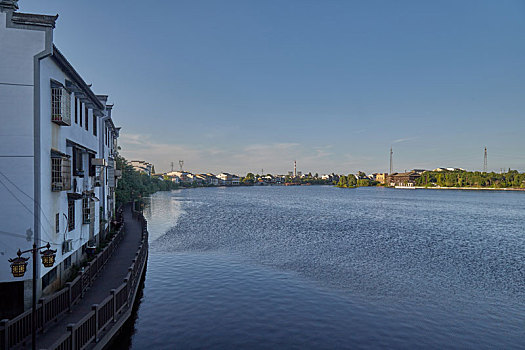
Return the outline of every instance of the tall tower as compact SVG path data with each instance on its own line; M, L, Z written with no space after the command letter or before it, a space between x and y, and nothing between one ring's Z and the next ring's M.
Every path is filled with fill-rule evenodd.
M184 162L183 160L179 160L180 173L181 172L183 172L183 168Z
M484 157L483 172L487 173L487 149L485 146L484 151Z
M390 151L390 165L389 174L392 174L393 172L393 151L391 146Z
M294 177L298 176L297 175L296 166L296 162L294 159Z
M174 162L171 162L171 172L175 171L174 170Z

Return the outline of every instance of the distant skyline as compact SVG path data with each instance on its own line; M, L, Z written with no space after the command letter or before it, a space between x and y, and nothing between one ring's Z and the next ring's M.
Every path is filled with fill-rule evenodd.
M123 128L119 142L125 158L146 160L154 164L157 171L170 171L170 163L183 159L185 169L195 172L254 172L285 173L292 170L296 159L299 171L316 173L388 172L389 150L393 146L395 172L414 168L459 167L469 170L483 170L483 148L488 148L488 170L498 171L510 168L525 172L525 2L521 1L349 1L344 0L234 1L111 1L19 0L20 12L60 14L54 34L57 46L88 83L96 82L92 89L98 94L109 94L115 123Z

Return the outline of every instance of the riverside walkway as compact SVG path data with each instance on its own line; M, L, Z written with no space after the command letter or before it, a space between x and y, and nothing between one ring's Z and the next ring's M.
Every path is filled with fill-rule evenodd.
M45 327L44 332L37 334L37 349L60 348L69 349L84 348L95 348L106 344L96 343L97 339L104 338L104 343L106 343L122 324L126 321L127 317L120 317L120 324L116 320L116 311L111 315L113 322L100 320L98 312L94 312L94 320L91 325L88 324L86 328L91 328L95 325L95 333L98 329L99 334L89 341L90 336L84 336L86 344L82 345L79 340L83 334L73 335L72 327L67 325L80 324L94 310L93 305L100 305L112 295L115 299L115 291L131 273L131 267L137 259L143 243L143 221L133 213L130 204L123 209L123 234L119 244L84 294L77 304L71 307L71 311L64 314L55 322ZM147 256L147 236L145 237L146 252L137 263L141 265L138 275L139 280L142 273L143 263ZM131 309L133 304L134 291L130 290L127 295L133 297L130 304L128 296L128 304L127 308ZM112 306L113 311L117 310L117 302L114 298ZM101 324L105 326L99 330L98 328ZM70 334L69 340L64 336ZM138 284L134 282L133 287Z

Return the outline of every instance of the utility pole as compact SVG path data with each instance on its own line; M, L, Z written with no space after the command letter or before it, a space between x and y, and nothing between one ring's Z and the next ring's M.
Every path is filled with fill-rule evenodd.
M484 153L484 159L483 172L486 173L487 171L487 149L485 146Z
M390 151L390 167L389 172L390 170L389 174L392 174L393 172L393 151L391 146Z

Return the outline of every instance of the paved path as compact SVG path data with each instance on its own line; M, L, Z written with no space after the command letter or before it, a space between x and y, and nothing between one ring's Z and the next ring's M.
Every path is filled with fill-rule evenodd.
M128 272L128 269L134 259L142 238L142 228L140 222L136 219L132 218L131 207L129 205L125 207L123 214L124 222L124 235L119 245L89 289L85 293L84 298L80 299L79 303L74 306L71 313L67 313L59 319L57 323L47 328L43 334L37 334L37 349L44 349L51 345L61 336L66 332L67 324L76 323L91 311L91 305L101 303L106 297L110 295L110 290L118 287L123 281Z

